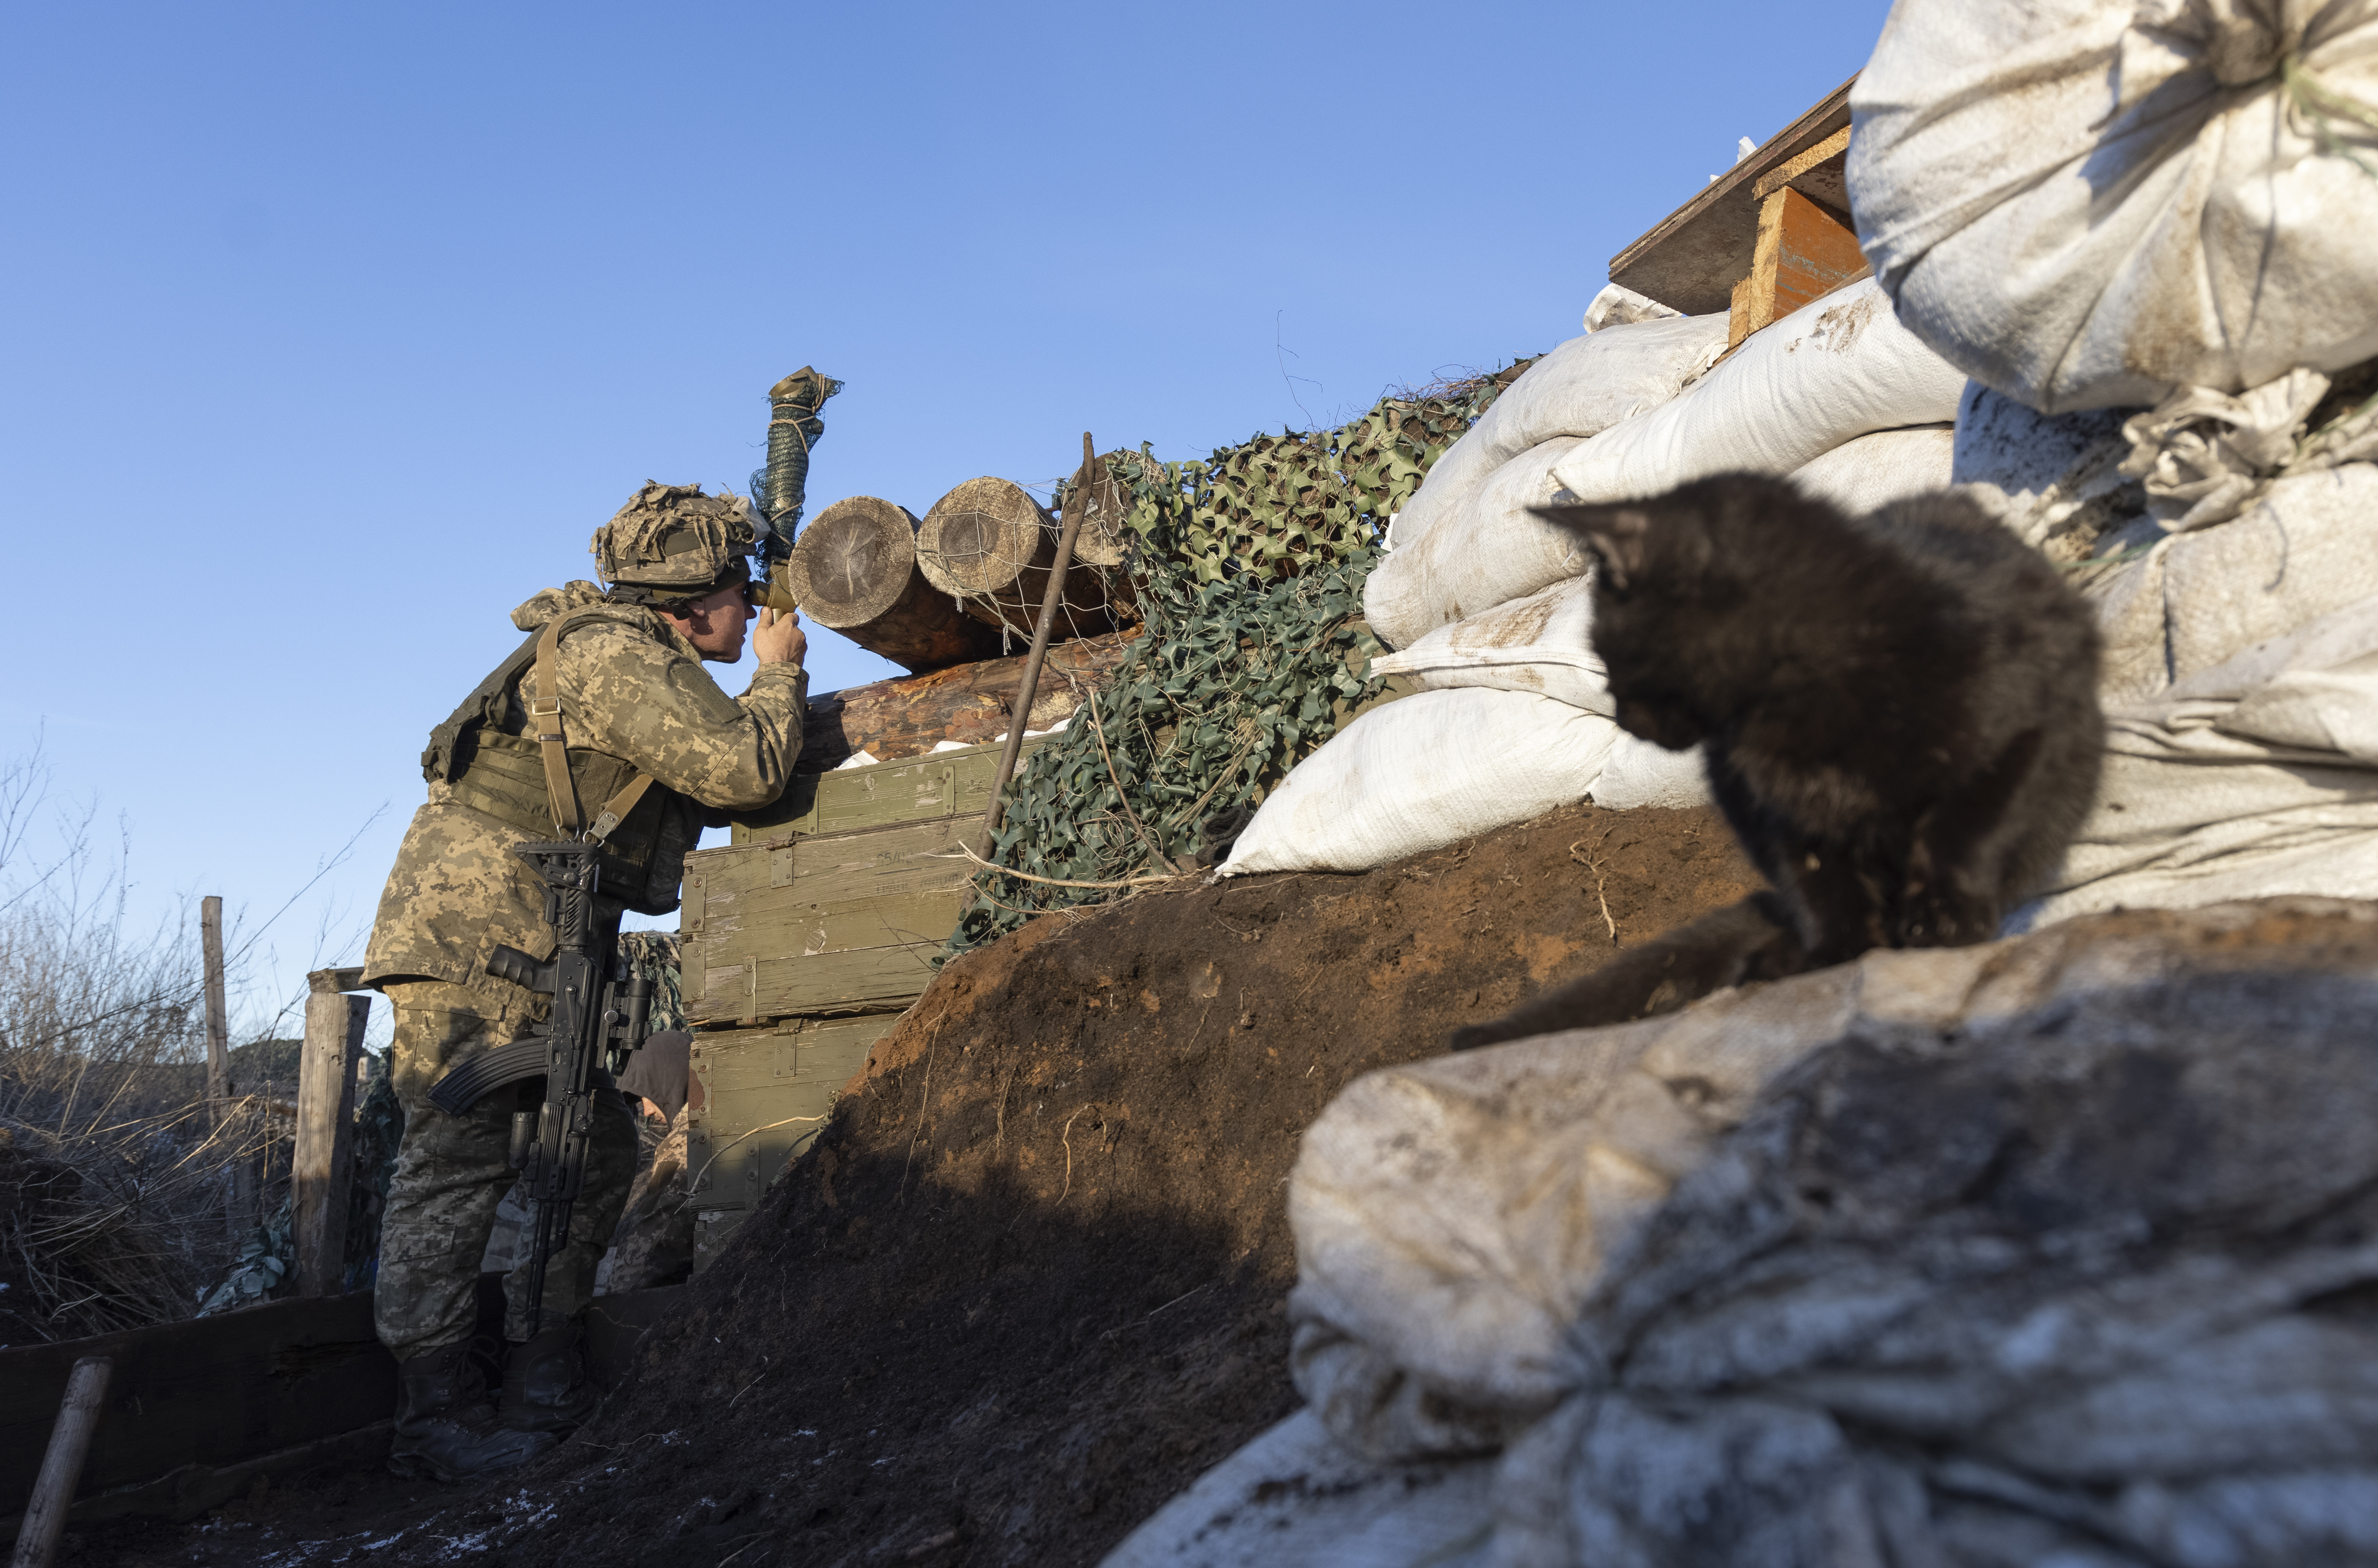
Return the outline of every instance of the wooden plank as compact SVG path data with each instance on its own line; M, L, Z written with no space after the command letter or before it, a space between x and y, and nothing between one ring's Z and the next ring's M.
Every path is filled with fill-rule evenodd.
M391 1417L396 1400L396 1364L376 1337L369 1293L341 1297L286 1299L209 1318L67 1343L0 1349L0 1498L29 1495L73 1362L102 1354L116 1363L106 1412L85 1464L78 1497L149 1482L176 1470L198 1454L218 1466L342 1434Z
M764 826L739 822L733 835L734 847L891 825L953 815L980 815L996 774L1000 746L988 744L938 753L912 762L845 770L823 775L796 775ZM1027 752L1045 743L1047 736L1027 739Z
M1831 210L1846 223L1851 210L1846 190L1846 159L1851 135L1850 126L1845 126L1831 137L1771 170L1754 182L1754 196L1762 203L1777 190L1790 186Z
M708 1033L697 1035L690 1065L704 1085L705 1105L689 1117L688 1149L691 1197L696 1208L696 1273L707 1267L779 1173L815 1138L839 1093L862 1069L871 1047L898 1021L899 1013L886 1011L846 1020L808 1020L769 1029Z
M895 898L877 897L840 901L787 911L779 929L798 948L781 956L809 958L823 954L893 946L928 944L937 949L948 937L971 896L965 889L943 889Z
M768 885L793 890L792 896L809 902L828 902L878 892L894 897L934 888L963 886L975 868L955 851L966 826L961 820L954 819L838 838L804 841L771 852Z
M1788 185L1774 189L1762 204L1758 239L1751 271L1735 285L1728 335L1730 348L1783 317L1869 272L1853 232L1822 207Z
M1844 286L1869 275L1871 269L1860 250L1854 231L1795 186L1779 190L1771 198L1783 206L1779 247L1773 276L1771 320L1780 318Z
M886 989L882 964L830 967L812 977L787 976L783 965L848 950L889 947L939 949L963 911L972 865L955 852L966 818L947 818L840 835L702 853L689 861L687 908L692 911L683 942L683 987L690 1019L700 1026L749 1022L815 1010L847 1011L857 1006L899 1005L922 990L922 979L902 979ZM912 959L893 970L924 974Z
M319 1474L378 1470L385 1465L391 1443L392 1421L382 1419L351 1430L256 1456L226 1461L210 1454L208 1462L192 1461L152 1479L79 1497L68 1515L69 1526L84 1526L121 1518L161 1518L177 1523L189 1521L254 1490L259 1479L277 1489ZM22 1522L21 1516L0 1520L0 1543L15 1541Z
M1847 100L1854 77L1615 257L1610 265L1610 280L1687 314L1708 314L1731 308L1733 284L1750 271L1759 218L1759 179L1849 126Z
M712 1028L808 1012L839 1013L901 1006L921 991L931 974L922 962L944 942L964 909L972 867L958 851L963 832L981 812L996 775L997 747L949 751L922 763L857 771L817 782L807 812L762 837L689 856L681 916L683 987L691 1022ZM875 949L897 949L897 957L837 963L796 974L786 967ZM838 832L786 833L805 824L855 824Z
M762 958L751 962L751 1015L761 1019L810 1013L861 1011L901 1008L920 996L933 976L931 961L947 938L901 946L888 946L801 957Z
M953 815L955 795L953 768L945 760L935 758L926 761L853 770L822 777L810 812L787 824L789 831L799 835L846 832Z

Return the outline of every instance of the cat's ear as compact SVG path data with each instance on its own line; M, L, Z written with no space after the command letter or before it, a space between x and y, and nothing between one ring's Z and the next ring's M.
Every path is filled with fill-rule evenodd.
M1532 515L1578 535L1599 559L1603 580L1615 590L1624 592L1643 571L1650 527L1649 514L1638 509L1571 505L1532 509Z

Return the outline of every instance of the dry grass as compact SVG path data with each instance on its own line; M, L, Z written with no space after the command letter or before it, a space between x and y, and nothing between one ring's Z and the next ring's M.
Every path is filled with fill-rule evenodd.
M104 854L92 810L58 810L49 800L39 755L0 767L0 1344L86 1336L190 1315L201 1287L229 1263L235 1171L259 1172L286 1137L263 1099L248 1095L218 1119L205 1103L200 962L195 910L184 909L149 931L127 931L122 855ZM243 1231L255 1224L252 1195Z

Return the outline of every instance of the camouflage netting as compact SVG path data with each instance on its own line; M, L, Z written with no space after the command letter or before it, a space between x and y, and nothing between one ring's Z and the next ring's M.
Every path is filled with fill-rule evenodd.
M777 382L769 392L771 414L767 434L767 464L751 474L752 496L772 527L771 556L779 556L788 547L804 509L806 481L812 448L823 437L823 424L819 413L824 402L843 389L843 382L805 366Z
M677 933L655 930L621 932L619 941L621 961L630 975L643 974L651 983L654 990L647 1015L648 1033L688 1029L682 1004L679 938Z
M1197 854L1214 825L1257 803L1292 765L1333 736L1375 691L1366 669L1380 647L1361 618L1361 593L1387 520L1416 490L1429 467L1531 362L1523 360L1493 374L1383 400L1360 420L1321 433L1261 436L1201 461L1160 462L1145 449L1110 455L1109 471L1129 491L1130 578L1148 629L1069 724L1020 766L992 856L1003 867L1082 888L983 871L944 956L992 940L1039 913L1120 897L1135 877L1169 875Z

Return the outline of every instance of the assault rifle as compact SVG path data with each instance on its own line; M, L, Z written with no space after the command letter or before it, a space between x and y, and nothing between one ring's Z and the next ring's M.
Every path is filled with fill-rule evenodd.
M554 957L543 963L512 947L499 944L486 964L487 973L553 999L546 1025L516 1043L479 1055L446 1072L431 1088L427 1097L440 1111L460 1116L495 1089L542 1075L544 1098L537 1111L516 1110L511 1120L510 1164L525 1173L535 1219L526 1306L532 1333L540 1312L545 1270L553 1253L566 1244L571 1207L582 1190L586 1155L594 1132L600 1069L607 1072L643 1041L653 989L643 975L614 980L612 943L595 919L599 845L592 841L520 844L512 850L536 868L546 884L546 918L558 939Z

